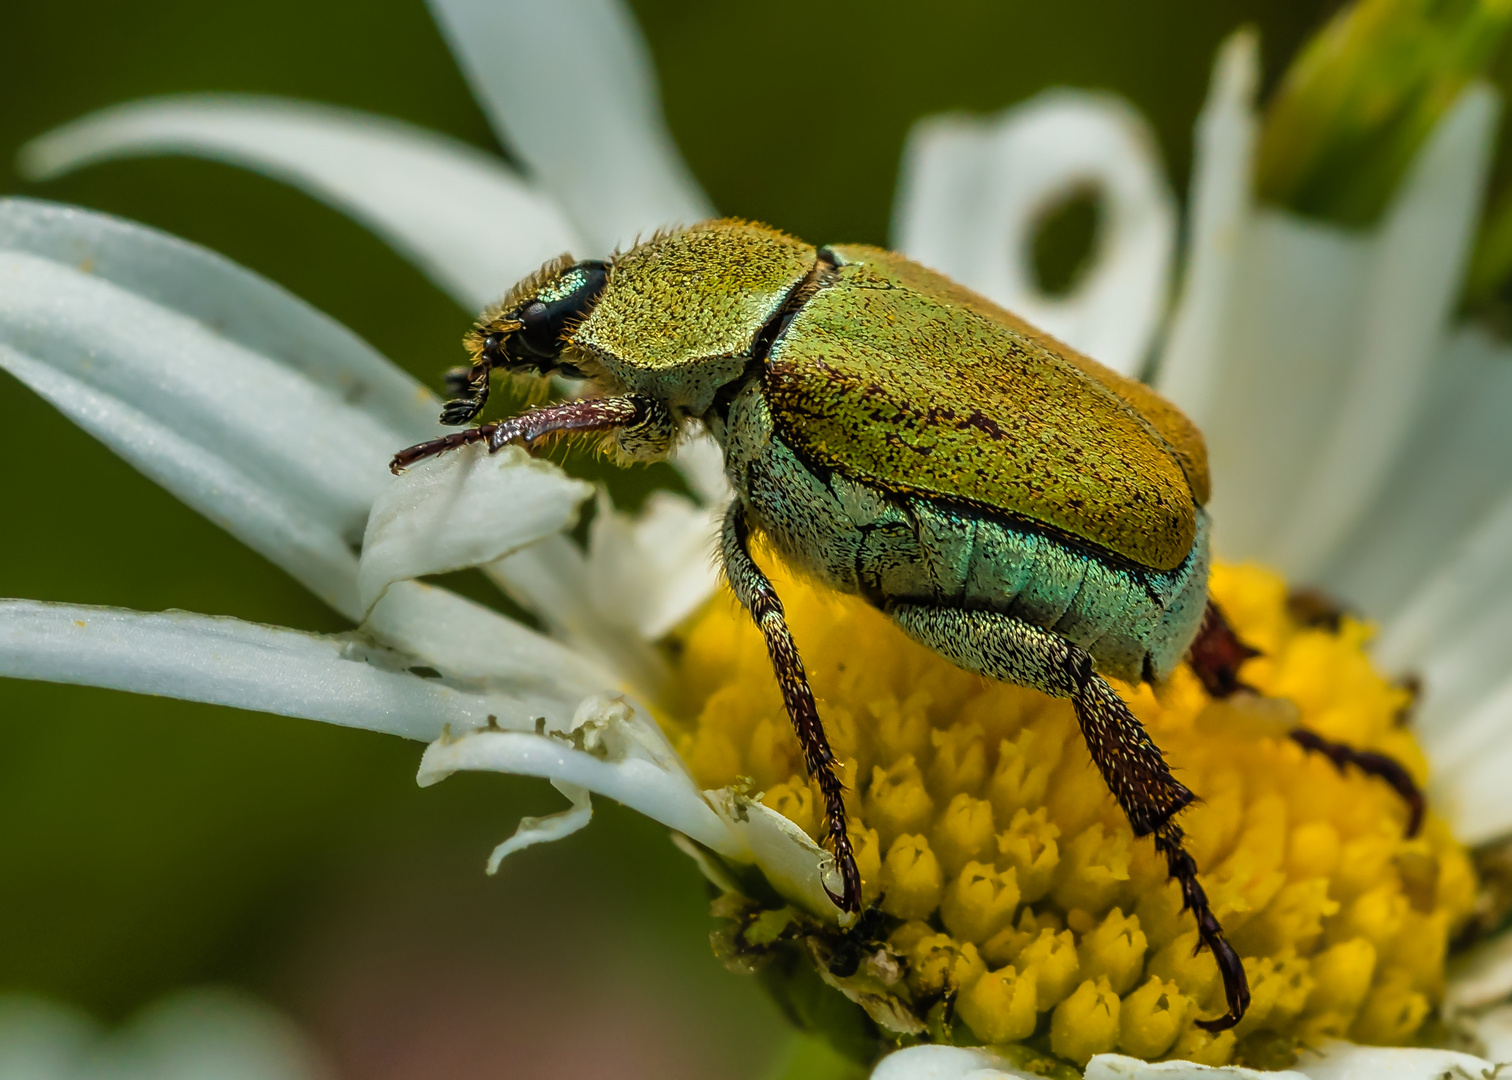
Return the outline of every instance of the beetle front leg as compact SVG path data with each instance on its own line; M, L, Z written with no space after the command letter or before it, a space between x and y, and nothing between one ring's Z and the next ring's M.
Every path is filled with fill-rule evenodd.
M861 880L848 834L842 784L834 770L835 759L823 728L799 653L786 623L783 606L770 581L749 555L749 527L739 501L731 504L723 523L721 547L723 566L733 592L752 617L762 633L790 720L801 744L809 774L817 781L824 798L830 839L843 884L841 896L824 887L833 902L844 911L858 913L861 909Z
M649 424L659 424L659 415L665 411L650 399L636 394L617 397L581 399L530 410L518 416L468 429L410 447L396 454L389 466L396 475L421 460L476 442L487 442L490 454L513 442L529 444L542 439L560 435L630 429Z
M999 613L896 603L887 608L892 618L912 637L962 667L1006 682L1033 687L1053 696L1071 699L1090 755L1126 815L1136 836L1152 835L1157 850L1165 857L1169 874L1181 887L1184 908L1193 911L1201 941L1213 954L1223 979L1228 1010L1222 1017L1197 1023L1208 1031L1222 1031L1237 1024L1249 1006L1250 992L1241 960L1228 942L1197 878L1197 866L1183 845L1183 834L1172 818L1195 798L1193 793L1172 776L1158 749L1119 695L1093 668L1089 654L1048 631Z

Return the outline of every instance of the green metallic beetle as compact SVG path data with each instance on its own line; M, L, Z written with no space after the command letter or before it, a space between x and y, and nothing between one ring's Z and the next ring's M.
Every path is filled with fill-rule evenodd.
M1203 437L1184 416L1148 388L1100 366L948 279L896 254L858 244L814 247L765 226L724 219L661 234L606 262L554 261L516 287L467 339L474 364L449 376L460 398L447 404L443 421L463 425L484 407L491 370L586 379L595 394L465 430L399 453L394 470L467 442L486 441L489 449L576 432L601 432L628 461L662 460L699 424L721 444L735 498L725 518L720 555L728 580L765 638L788 712L826 802L829 836L844 887L835 904L857 912L861 892L833 757L778 596L748 552L751 532L761 531L786 561L840 591L865 597L913 637L964 668L1072 700L1089 751L1138 836L1152 835L1224 977L1228 1012L1201 1025L1216 1032L1239 1022L1250 1000L1244 969L1209 907L1174 817L1195 795L1172 776L1157 748L1105 678L1161 681L1191 649L1199 673L1217 694L1237 688L1237 664L1249 655L1208 603L1208 477ZM1377 772L1422 806L1405 773L1305 732L1310 747Z

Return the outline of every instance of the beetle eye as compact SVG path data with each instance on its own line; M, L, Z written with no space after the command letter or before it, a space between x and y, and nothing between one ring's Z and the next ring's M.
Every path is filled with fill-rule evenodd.
M539 301L534 301L521 311L518 317L522 327L527 333L544 329L550 320L549 313L546 305Z
M496 353L502 342L504 337L501 333L495 332L486 336L483 343L483 353L490 354Z

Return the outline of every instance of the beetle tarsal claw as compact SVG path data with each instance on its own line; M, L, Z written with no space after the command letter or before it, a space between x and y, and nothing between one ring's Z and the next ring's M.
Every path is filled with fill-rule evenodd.
M1155 831L1154 840L1157 851L1166 857L1169 876L1178 882L1183 898L1183 909L1191 911L1198 927L1199 949L1205 945L1212 953L1222 978L1228 1011L1216 1019L1196 1021L1197 1026L1214 1034L1236 1026L1248 1009L1251 996L1246 974L1239 956L1224 936L1221 925L1212 911L1204 890L1198 880L1196 863L1184 847L1182 830L1172 822L1166 822Z

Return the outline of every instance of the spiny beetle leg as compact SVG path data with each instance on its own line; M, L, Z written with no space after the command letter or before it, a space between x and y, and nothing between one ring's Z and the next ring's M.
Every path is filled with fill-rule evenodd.
M1261 653L1242 641L1213 602L1209 599L1199 631L1189 650L1188 662L1211 697L1220 699L1229 697L1241 689L1251 689L1238 680L1238 672L1243 662Z
M1167 822L1156 830L1154 840L1156 848L1167 860L1169 876L1178 882L1182 892L1184 910L1191 910L1197 923L1200 942L1212 952L1223 980L1228 1012L1216 1019L1195 1021L1198 1027L1214 1033L1229 1029L1238 1023L1250 1005L1250 993L1246 975L1239 957L1227 940L1198 880L1196 863L1183 846L1183 832L1172 822Z
M630 396L576 400L530 410L518 416L468 429L413 446L395 455L390 464L390 470L396 474L422 460L471 443L487 441L490 454L513 442L529 443L554 435L607 431L630 426L645 420L652 408L644 398Z
M1308 729L1299 727L1289 732L1292 740L1308 750L1324 754L1342 774L1347 765L1352 765L1368 775L1380 778L1390 785L1407 804L1410 816L1404 833L1409 837L1416 836L1420 830L1426 809L1426 799L1420 788L1402 764L1387 755L1371 751L1364 751L1327 739Z
M828 743L800 657L785 620L784 608L770 581L749 555L749 528L739 502L731 504L724 521L721 544L723 567L735 596L747 608L763 636L789 717L802 747L809 775L815 779L824 798L829 838L843 884L840 896L824 886L831 900L844 912L861 912L861 880L848 834L842 784L834 770L835 758Z
M1088 749L1125 813L1136 835L1153 834L1156 850L1166 857L1169 876L1178 882L1183 895L1183 909L1191 911L1197 924L1200 942L1211 950L1223 979L1228 1011L1221 1017L1196 1023L1205 1030L1216 1033L1237 1025L1250 1004L1250 990L1240 958L1229 944L1197 878L1197 865L1182 844L1183 832L1171 818L1195 799L1193 793L1172 776L1161 754L1132 712L1107 682L1090 669L1090 657L1076 675L1083 685L1072 699Z
M1224 980L1229 1012L1202 1026L1216 1032L1235 1025L1248 1007L1250 995L1245 972L1234 950L1229 946L1198 882L1196 863L1182 846L1182 834L1171 818L1195 799L1193 793L1173 777L1160 752L1131 711L1106 680L1095 671L1089 653L1049 631L996 612L966 610L896 602L886 610L908 634L960 666L1008 682L1034 687L1053 696L1071 699L1091 757L1128 818L1136 836L1153 835L1157 850L1166 857L1170 874L1181 886L1185 907L1194 913L1201 942L1213 952Z

